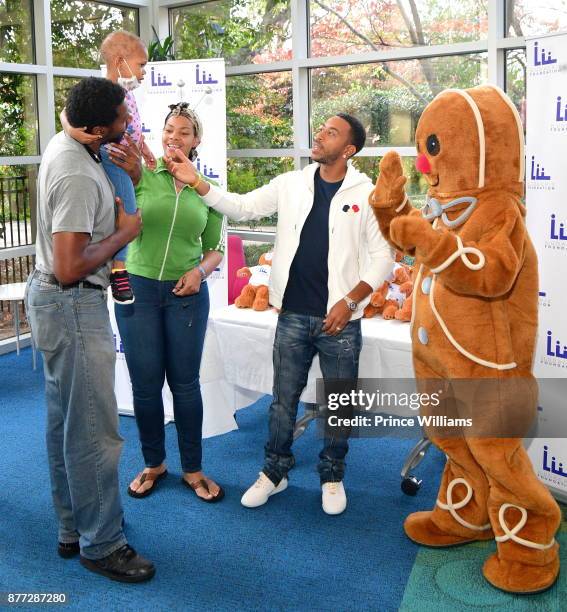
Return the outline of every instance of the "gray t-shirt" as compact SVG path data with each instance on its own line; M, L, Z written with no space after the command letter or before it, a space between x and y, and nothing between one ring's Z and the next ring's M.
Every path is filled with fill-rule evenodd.
M64 132L60 132L50 141L42 158L38 178L38 196L36 258L36 269L46 273L53 274L53 243L52 234L60 232L88 233L91 237L91 243L98 243L115 232L115 216L114 189L101 164L96 162L82 144L67 136ZM106 288L109 283L111 260L83 279Z

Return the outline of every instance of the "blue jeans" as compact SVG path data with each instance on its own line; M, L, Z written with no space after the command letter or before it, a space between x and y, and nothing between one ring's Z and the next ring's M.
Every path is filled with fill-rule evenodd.
M130 176L121 168L113 163L110 159L104 145L100 147L100 155L105 172L115 188L115 196L120 197L123 203L125 212L129 214L134 214L137 209L136 199L134 187ZM114 255L113 259L118 260L122 262L126 261L128 245L125 245Z
M135 414L146 467L158 467L165 459L165 438L162 390L166 376L173 396L174 415L183 472L201 471L202 451L202 425L203 411L199 373L209 309L209 297L207 283L202 283L197 294L181 297L171 293L177 281L159 281L131 274L131 285L137 300L132 304L115 306L115 314L131 379Z
M59 541L66 543L79 541L82 555L90 559L97 559L107 556L126 543L122 528L123 513L119 491L118 466L123 440L119 434L117 406L114 393L115 347L107 308L105 291L92 288L77 288L62 289L38 280L32 272L28 281L26 296L26 307L35 343L43 355L47 410L47 448L53 500L59 523Z
M322 332L323 318L282 311L279 316L274 343L273 354L274 381L273 388L273 399L269 411L269 439L265 447L265 461L263 471L276 486L293 466L294 460L291 450L299 398L307 382L308 375L314 356L318 353L323 379L356 379L362 342L360 320L352 321L335 337ZM324 442L324 446L319 455L318 471L321 483L341 481L344 476L346 455L348 451L347 438L339 432L333 432Z

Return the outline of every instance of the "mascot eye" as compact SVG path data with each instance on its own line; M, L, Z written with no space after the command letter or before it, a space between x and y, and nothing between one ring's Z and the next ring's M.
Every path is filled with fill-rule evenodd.
M429 154L435 156L439 154L440 150L440 143L438 137L434 134L429 136L428 137L426 143L426 147Z

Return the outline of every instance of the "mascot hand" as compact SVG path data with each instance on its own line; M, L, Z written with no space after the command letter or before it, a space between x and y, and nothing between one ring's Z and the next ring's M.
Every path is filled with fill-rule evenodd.
M372 207L378 209L397 207L401 204L406 197L404 187L407 179L403 174L401 159L398 153L390 151L382 159L379 166L379 176L375 188L369 197L369 202Z
M393 219L390 226L390 238L393 243L406 252L410 252L417 249L423 253L426 253L431 250L440 238L440 234L434 230L429 222L420 216L409 216L405 215Z

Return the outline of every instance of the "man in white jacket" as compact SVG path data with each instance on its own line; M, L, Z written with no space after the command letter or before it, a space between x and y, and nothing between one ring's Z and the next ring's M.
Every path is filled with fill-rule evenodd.
M292 171L276 177L265 186L243 195L227 193L203 180L190 162L178 149L180 143L170 142L168 166L174 176L197 191L209 206L237 221L257 219L278 213L278 218L269 289L271 304L280 310L273 351L274 369L273 399L269 413L269 439L265 447L265 462L259 478L241 498L245 507L256 507L266 503L270 496L287 488L287 475L294 462L291 448L299 398L305 386L314 355L318 354L324 379L356 380L361 346L360 319L371 292L380 285L390 272L393 264L392 251L382 236L367 199L374 186L368 177L354 168L349 159L364 147L366 134L362 124L354 117L342 113L328 119L314 136L311 164L301 171ZM340 514L346 507L346 496L342 482L348 445L346 435L338 430L327 433L318 468L322 487L322 508L329 514Z

